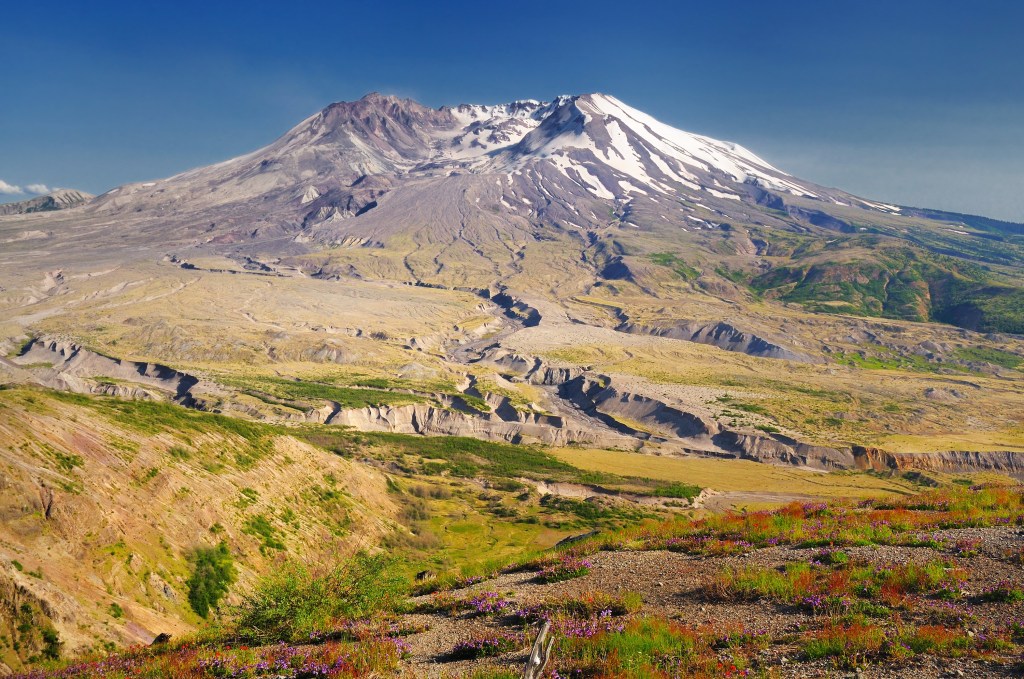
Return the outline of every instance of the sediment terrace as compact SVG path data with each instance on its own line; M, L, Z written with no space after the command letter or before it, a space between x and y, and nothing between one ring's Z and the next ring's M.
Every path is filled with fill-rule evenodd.
M364 430L439 436L463 436L514 443L536 443L556 446L577 445L678 455L701 455L828 471L853 469L879 471L996 472L1024 478L1024 454L1014 451L940 451L925 453L899 453L866 446L835 447L810 444L780 433L762 434L730 429L705 412L625 389L609 376L580 367L552 365L538 358L511 353L494 341L485 341L466 367L494 368L510 383L526 383L540 388L545 396L543 404L526 410L501 393L480 392L470 372L461 393L414 393L422 401L397 405L383 404L352 408L327 399L279 400L279 404L288 408L284 421L309 421ZM282 410L263 411L239 400L239 390L159 364L126 360L99 354L65 338L41 337L28 341L17 355L3 360L7 366L41 385L75 392L131 399L168 400L190 408L240 414L270 421L282 420ZM514 325L524 324L524 316L510 313ZM531 309L528 305L514 303L510 306Z

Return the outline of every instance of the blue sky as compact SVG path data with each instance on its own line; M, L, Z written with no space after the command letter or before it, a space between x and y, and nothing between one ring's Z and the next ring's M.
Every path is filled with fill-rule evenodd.
M394 93L434 106L464 102L493 103L521 98L548 99L558 94L605 91L677 127L741 143L792 174L874 199L1024 220L1024 3L1013 0L900 0L733 2L586 2L517 0L513 2L194 2L57 2L7 3L0 12L0 191L20 186L25 194L0 194L0 201L26 197L29 185L63 186L100 192L124 182L156 178L244 153L266 144L331 101L355 99L370 91Z

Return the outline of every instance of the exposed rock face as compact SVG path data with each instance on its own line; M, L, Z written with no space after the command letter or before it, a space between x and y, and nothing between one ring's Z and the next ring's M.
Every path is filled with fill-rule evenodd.
M624 322L615 329L623 332L658 336L711 345L729 351L738 352L757 357L783 359L804 362L818 362L810 356L791 350L751 333L742 331L727 322L702 323L696 322L682 322L666 327L639 325L629 322Z
M304 421L350 426L360 430L429 435L465 436L515 443L539 443L551 445L585 444L611 448L639 449L645 442L670 443L686 451L829 471L842 469L925 470L948 472L992 471L1024 478L1024 454L1009 451L981 452L896 453L865 447L841 448L811 445L780 434L765 436L723 429L715 419L648 395L620 389L609 376L588 372L584 367L561 367L494 347L479 358L511 372L506 378L540 387L550 394L553 413L518 410L505 395L477 393L471 385L466 392L485 399L490 410L477 410L460 397L441 394L431 395L435 403L343 409L336 403L327 403L301 413L284 407L261 410L228 399L220 406L257 419ZM127 399L171 400L187 407L205 408L203 397L216 389L192 376L162 365L111 358L85 349L78 344L53 338L32 340L11 363L32 369L44 385L80 393L102 394ZM525 324L527 319L517 314L518 323ZM48 516L50 503L44 498Z
M383 176L368 177L364 175L354 181L350 186L343 188L334 188L322 193L312 186L304 192L301 202L310 208L302 220L304 228L330 221L357 217L376 207L379 199L389 190L392 184L390 180Z
M806 444L781 435L766 437L726 431L715 436L714 440L723 450L733 453L739 458L765 463L798 466L829 471L845 469L884 471L900 471L917 470L953 473L964 473L986 471L999 473L1024 479L1024 453L1012 451L951 451L927 453L895 453L879 449L860 446L836 448Z
M988 471L1001 473L1024 479L1024 453L1012 451L993 451L983 452L961 451L951 451L928 453L894 453L874 448L855 446L852 451L855 457L856 468L864 470L906 470L911 469L958 473L964 472Z
M197 405L192 390L201 382L198 378L159 364L129 361L105 356L89 350L76 343L53 338L38 338L32 340L12 362L25 367L45 368L39 381L44 385L77 393L101 394L129 399L149 399L158 400L166 398L187 406Z
M516 320L520 321L523 327L533 327L539 325L542 317L538 310L519 300L512 297L505 292L501 292L491 297L491 300L500 307L505 310L506 315Z
M853 468L855 463L853 452L848 449L839 449L802 443L788 437L777 435L770 437L758 436L730 431L725 431L714 437L715 442L725 450L736 453L736 457L760 462L805 467L830 471Z
M612 448L637 447L639 443L611 432L568 423L562 418L499 408L497 413L472 414L425 404L402 406L386 406L341 410L329 419L327 423L351 426L364 431L384 431L413 434L465 436L516 443L537 442L553 445L580 443L605 446Z
M53 624L58 615L49 601L33 592L28 585L28 578L16 572L8 573L0 570L0 630L8 639L17 640L13 649L7 648L0 652L0 667L12 666L17 669L31 657L37 655L44 649L45 643L39 631L45 628L53 628ZM4 672L0 669L0 676L5 676Z
M526 375L525 380L532 384L552 386L558 386L582 376L585 371L581 368L553 367L538 363L537 367Z
M610 380L604 376L590 377L582 375L562 384L559 390L560 394L588 414L600 419L612 428L645 438L647 433L636 426L673 437L693 439L705 438L719 432L719 427L717 423L671 406L659 400L647 396L620 391L611 385Z

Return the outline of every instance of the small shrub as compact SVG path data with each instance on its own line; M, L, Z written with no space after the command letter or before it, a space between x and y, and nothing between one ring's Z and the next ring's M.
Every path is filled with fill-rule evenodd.
M564 581L588 575L592 567L592 564L589 560L568 556L562 558L559 562L546 566L539 571L537 579L546 584Z
M958 556L967 557L977 556L980 552L981 540L976 538L958 540L953 546L951 551Z
M502 613L511 607L514 602L504 598L496 592L485 591L469 599L467 603L469 608L477 615L486 615Z
M641 595L635 592L627 592L618 597L601 591L588 591L578 596L572 597L564 597L548 601L537 607L537 612L568 615L577 618L586 618L594 616L606 611L613 615L621 615L638 612L642 608L643 602Z
M268 520L264 515L259 514L250 518L246 523L242 532L252 535L261 539L260 551L263 555L270 549L284 551L287 547L282 543L278 537L278 531Z
M1002 581L995 586L982 591L979 598L983 601L990 602L1000 602L1015 603L1024 601L1024 590L1013 586L1007 581Z
M831 657L836 659L839 664L845 667L855 667L864 663L867 657L876 653L881 649L885 639L883 630L878 626L856 622L848 625L838 624L833 622L804 640L803 649L808 658L812 660Z
M825 550L814 557L812 561L825 565L833 566L838 565L844 565L849 563L849 555L840 550Z
M916 654L929 654L953 657L965 655L971 648L973 644L973 640L961 631L934 625L919 627L908 633L901 635L900 642Z
M641 594L637 592L626 592L621 595L621 604L624 613L635 613L641 610L644 602ZM613 613L616 611L613 607Z
M414 613L441 613L453 616L466 609L469 605L468 600L464 597L458 596L448 591L442 591L437 593L426 601L420 602L412 606L409 610Z
M383 555L358 554L351 559L319 572L313 572L299 562L289 562L259 582L236 609L236 628L241 638L255 642L307 639L311 633L317 633L350 620L394 610L406 593L407 582L396 570L392 561Z
M232 557L225 543L221 542L217 547L197 549L192 555L193 571L187 582L189 603L194 612L202 618L208 618L211 609L216 609L220 601L234 582L236 575Z
M492 633L475 637L471 639L457 643L450 653L450 658L458 660L491 657L499 655L522 648L525 644L525 638L520 634L498 633Z
M657 487L651 490L650 494L657 497L676 498L691 500L701 493L702 489L698 486L690 485L677 482L672 483L664 486Z
M188 460L191 456L191 452L185 447L176 445L168 449L168 454L173 458L180 460Z
M48 660L56 660L59 658L63 643L60 639L57 630L50 626L46 626L41 629L41 635L43 642L42 655Z
M566 625L559 625L554 656L557 660L557 671L561 676L612 677L706 676L729 676L728 672L715 667L719 660L700 633L690 627L674 621L655 618L644 618L623 624L599 617L588 621L566 621Z

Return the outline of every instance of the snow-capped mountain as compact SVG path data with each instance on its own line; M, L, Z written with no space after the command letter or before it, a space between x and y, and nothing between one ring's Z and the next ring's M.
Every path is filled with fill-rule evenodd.
M988 235L1019 232L1019 225L877 203L791 176L739 145L676 129L606 94L591 94L497 104L431 108L407 99L371 94L357 101L335 103L305 120L271 144L247 155L164 179L120 186L78 208L44 216L5 217L1 223L15 240L32 233L48 240L37 256L52 260L60 250L115 264L127 257L165 257L174 263L210 253L244 262L277 262L308 275L356 277L480 289L524 289L543 280L552 296L624 279L657 298L660 271L649 269L654 261L679 263L673 271L706 292L735 300L750 294L742 280L774 294L816 299L832 305L834 295L847 294L851 309L927 319L936 299L961 300L949 294L969 272L943 262L906 266L922 253L961 254L976 261L1018 267L1024 256L1016 242ZM892 301L861 303L874 295L856 288L878 280L894 280Z
M538 292L549 299L574 299L599 287L657 304L674 295L708 295L735 305L774 298L808 305L816 311L886 316L912 320L942 319L969 327L1024 332L1018 313L1024 276L1024 225L874 202L792 176L739 145L674 128L604 93L497 104L431 108L410 100L377 94L329 105L261 150L164 179L121 186L74 208L43 214L0 215L0 239L10 250L4 262L47 271L42 290L53 289L51 272L77 267L83 273L142 259L233 272L238 265L265 274L367 279L485 291ZM623 312L615 320L641 327Z
M455 184L472 194L467 211L498 209L499 222L517 217L538 224L589 230L607 226L609 210L622 212L623 221L641 227L645 212L661 211L661 219L692 227L730 217L744 204L757 203L779 208L782 195L805 201L895 213L899 208L865 201L791 177L741 146L672 128L606 94L561 96L549 102L526 100L492 106L464 105L434 109L396 97L371 94L357 101L333 104L299 124L274 143L251 154L158 181L128 185L110 191L94 201L92 209L100 213L130 213L176 224L182 218L215 224L204 239L239 242L252 239L292 237L304 242L380 242L406 227L402 198L432 205ZM444 181L447 189L424 188Z

